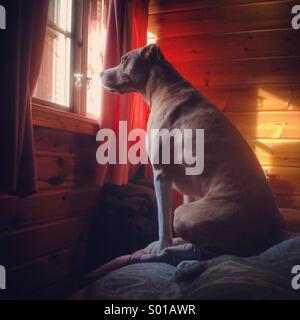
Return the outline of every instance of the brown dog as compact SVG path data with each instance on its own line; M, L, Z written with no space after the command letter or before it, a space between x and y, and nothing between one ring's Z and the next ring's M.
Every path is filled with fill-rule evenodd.
M186 175L187 163L176 164L173 157L170 164L157 163L153 165L155 189L158 204L159 226L159 241L150 246L149 251L157 254L164 248L172 244L172 221L177 234L186 241L204 247L215 248L223 252L246 256L260 252L280 240L283 223L271 191L261 167L254 153L237 130L222 113L176 71L166 60L156 45L151 45L132 51L123 56L120 65L104 71L101 76L104 87L110 91L121 93L136 91L141 93L149 103L151 107L151 111L147 130L156 129L204 129L205 168L202 174L192 175ZM184 204L176 209L174 215L174 223L171 208L171 191L172 185L184 195ZM152 146L158 153L161 149L161 141ZM194 141L191 148L197 148ZM176 136L173 147L176 143Z

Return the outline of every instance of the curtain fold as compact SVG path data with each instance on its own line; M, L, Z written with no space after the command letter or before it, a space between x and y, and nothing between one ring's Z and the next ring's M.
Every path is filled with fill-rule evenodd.
M114 67L120 63L121 56L127 52L146 45L147 41L148 5L149 0L130 0L126 1L118 0L111 0L109 3L106 27L107 33L104 56L104 69ZM146 126L149 112L149 108L147 104L139 94L133 94L119 95L103 91L99 123L100 128L109 128L114 130L118 136L118 131L119 121L127 121L128 127L128 131L135 128L139 128L146 129ZM98 165L97 172L97 180L100 186L105 182L110 182L116 184L123 184L128 183L129 176L135 171L134 167L129 164L117 164L113 165Z
M1 3L5 6L7 14L7 29L0 32L1 44L0 57L1 73L1 103L0 114L1 127L0 144L1 148L0 177L0 187L1 191L9 194L28 195L37 191L37 183L34 153L34 145L31 106L31 100L38 76L42 57L46 29L48 8L49 4L48 0L16 0L12 1L5 1Z

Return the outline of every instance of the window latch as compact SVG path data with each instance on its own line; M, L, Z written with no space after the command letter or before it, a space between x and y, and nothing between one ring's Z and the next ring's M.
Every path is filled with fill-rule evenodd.
M90 89L90 85L92 78L88 77L84 77L84 75L80 73L74 73L75 85L75 87L79 88L82 87L84 79L85 80L87 81L87 89Z

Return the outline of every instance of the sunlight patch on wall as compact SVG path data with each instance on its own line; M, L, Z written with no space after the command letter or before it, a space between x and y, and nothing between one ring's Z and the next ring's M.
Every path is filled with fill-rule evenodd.
M281 177L281 172L285 172L283 168L288 168L287 172L292 168L298 168L300 161L300 126L299 128L300 118L299 105L296 104L297 98L297 92L293 92L293 88L278 88L274 87L274 94L266 90L261 88L257 90L257 107L256 116L253 122L243 122L249 129L252 125L255 129L255 138L249 142L263 168L265 173L274 192L280 192L289 190L289 186L285 178Z
M283 98L280 98L266 90L259 87L257 97L258 95L258 107L257 105L258 110L280 110L284 109L289 110L293 110L297 108L298 107L294 104L292 94L292 90L290 90L287 96Z
M300 125L299 127L300 119L300 111L271 111L269 112L256 112L256 122L251 123L250 121L247 125L247 119L244 118L244 126L245 124L250 132L253 125L256 129L256 138L282 139L300 139Z
M283 121L278 121L278 120L277 116L272 122L272 117L266 117L265 114L258 113L257 115L256 132L258 138L262 137L267 137L273 139L278 139L282 138L285 130L288 125L288 123L284 121L284 119L281 120Z
M256 155L259 161L262 165L267 166L273 165L276 166L280 166L284 165L288 167L298 167L300 162L300 139L257 139L252 143L250 142L251 147L255 150Z

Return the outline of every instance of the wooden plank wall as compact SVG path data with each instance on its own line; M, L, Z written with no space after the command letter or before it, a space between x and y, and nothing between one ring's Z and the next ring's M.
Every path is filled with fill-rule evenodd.
M0 194L0 263L7 268L7 291L9 297L20 298L24 297L31 298L63 298L79 285L80 276L87 271L88 250L90 250L90 231L99 213L97 209L99 205L100 190L95 183L95 155L96 145L94 132L85 128L86 123L77 121L77 124L84 128L72 127L78 131L90 132L85 134L70 131L38 126L34 126L39 192L35 195L23 198ZM35 121L37 116L37 109L34 113ZM101 254L100 246L96 251Z
M182 74L187 79L208 96L208 98L223 110L245 137L256 153L263 167L268 171L270 183L276 196L279 206L284 207L300 208L300 32L291 29L291 8L299 1L281 0L204 0L200 1L192 0L151 0L148 30L152 42L156 40L166 57Z

